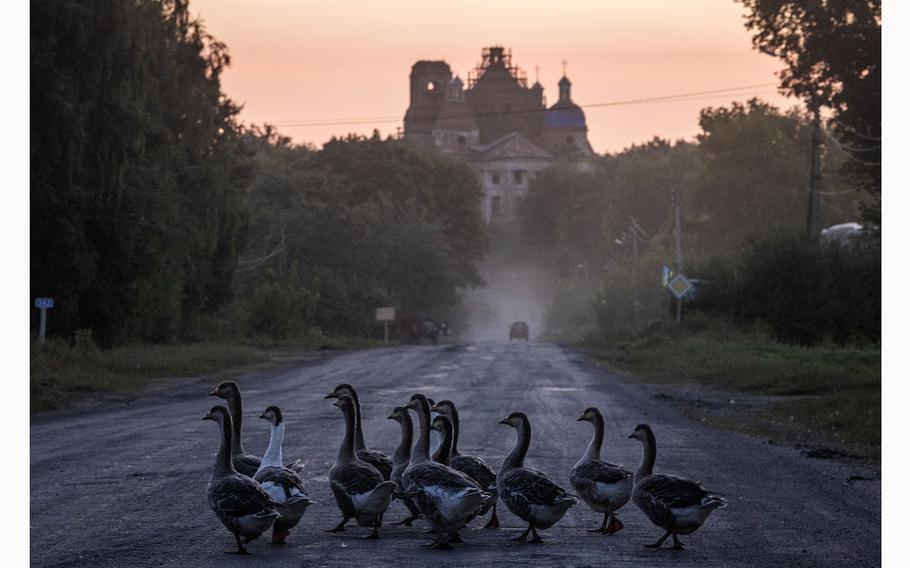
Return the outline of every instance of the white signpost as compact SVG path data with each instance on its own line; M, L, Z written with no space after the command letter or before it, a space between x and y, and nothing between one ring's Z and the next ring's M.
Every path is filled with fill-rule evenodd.
M388 344L389 338L389 332L388 328L389 322L395 320L395 307L382 307L380 308L376 308L375 317L376 321L382 321L384 324L384 342Z
M47 310L54 307L54 302L53 298L43 297L35 298L34 306L40 310L39 339L41 344L45 344L46 334L46 324Z

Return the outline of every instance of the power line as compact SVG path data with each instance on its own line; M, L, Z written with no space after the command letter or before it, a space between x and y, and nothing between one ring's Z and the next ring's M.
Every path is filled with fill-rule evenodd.
M683 102L702 99L707 95L728 95L745 95L772 94L777 91L754 93L738 93L740 91L777 85L775 83L764 83L744 86L669 95L578 105L581 108L596 108L666 102ZM277 127L294 127L335 126L402 122L401 116L379 116L377 117L365 117L329 119L292 120L267 123ZM474 113L462 116L456 116L444 117L449 120L455 120L463 118L475 118L483 116L496 116L547 112L546 108L512 110ZM436 121L438 117L420 117L411 119L417 121Z

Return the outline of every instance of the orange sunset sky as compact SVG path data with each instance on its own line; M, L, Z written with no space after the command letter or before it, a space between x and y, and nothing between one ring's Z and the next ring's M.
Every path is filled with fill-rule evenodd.
M347 0L314 2L301 0L191 0L191 12L201 16L209 32L229 46L233 64L222 79L225 93L245 106L240 118L249 123L308 121L340 122L366 118L374 121L357 124L296 127L280 125L279 130L297 142L320 146L332 136L354 132L368 134L376 127L384 135L395 132L408 105L408 77L412 64L419 59L445 59L463 79L479 60L482 47L499 44L512 49L513 62L525 70L533 83L536 65L550 105L556 101L564 58L573 87L573 100L583 105L778 82L774 74L782 65L774 58L755 52L743 23L744 8L731 0L600 0L508 1ZM783 108L797 104L796 100L783 98L772 85L748 88L737 94L702 96L683 101L586 108L590 142L597 152L615 152L655 137L691 139L698 131L698 111L705 106L717 106L758 96Z

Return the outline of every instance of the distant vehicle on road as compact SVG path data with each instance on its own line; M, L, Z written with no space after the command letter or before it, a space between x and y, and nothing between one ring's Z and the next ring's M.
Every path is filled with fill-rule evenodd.
M433 345L437 345L440 332L440 328L436 321L428 318L422 318L420 319L406 320L402 321L400 331L403 339L408 343L420 343L424 339L430 340Z
M511 324L509 332L509 339L510 343L513 339L523 339L528 342L529 338L529 329L527 323L519 321Z

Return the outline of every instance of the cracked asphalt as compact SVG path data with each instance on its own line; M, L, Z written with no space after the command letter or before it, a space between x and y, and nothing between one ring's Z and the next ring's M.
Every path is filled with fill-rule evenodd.
M219 440L214 424L200 419L217 400L206 395L215 381L188 380L129 402L109 402L94 408L32 417L30 446L31 566L197 566L427 566L724 566L879 566L881 547L880 471L866 466L804 457L797 451L686 419L676 405L654 399L649 390L599 368L575 351L546 343L488 343L445 346L397 347L354 352L302 363L277 371L252 373L238 380L244 396L244 444L248 452L261 455L268 443L268 427L256 418L267 405L279 404L288 422L284 448L286 459L303 458L313 504L284 547L271 546L268 534L250 544L251 557L228 555L233 539L207 506L205 491ZM715 512L698 532L682 538L686 551L645 549L661 533L631 502L618 513L626 528L612 537L585 532L601 519L580 502L554 528L542 532L544 545L519 544L509 541L525 525L500 506L501 530L484 530L480 518L462 533L466 543L449 552L420 549L430 540L423 525L383 527L380 541L361 540L369 530L356 527L338 535L324 532L340 519L326 479L344 432L340 411L322 397L341 381L354 384L362 398L367 445L392 453L399 435L398 425L385 417L415 392L453 400L459 407L462 425L461 451L480 455L496 468L515 443L514 430L496 423L512 410L526 411L532 423L533 437L527 461L569 489L568 472L584 451L591 435L591 424L575 421L586 406L599 406L607 421L603 458L635 469L640 461L641 445L627 437L637 423L650 423L657 437L658 453L655 470L701 480L707 488L727 495L729 507ZM394 502L386 517L388 523L406 515L406 509Z

